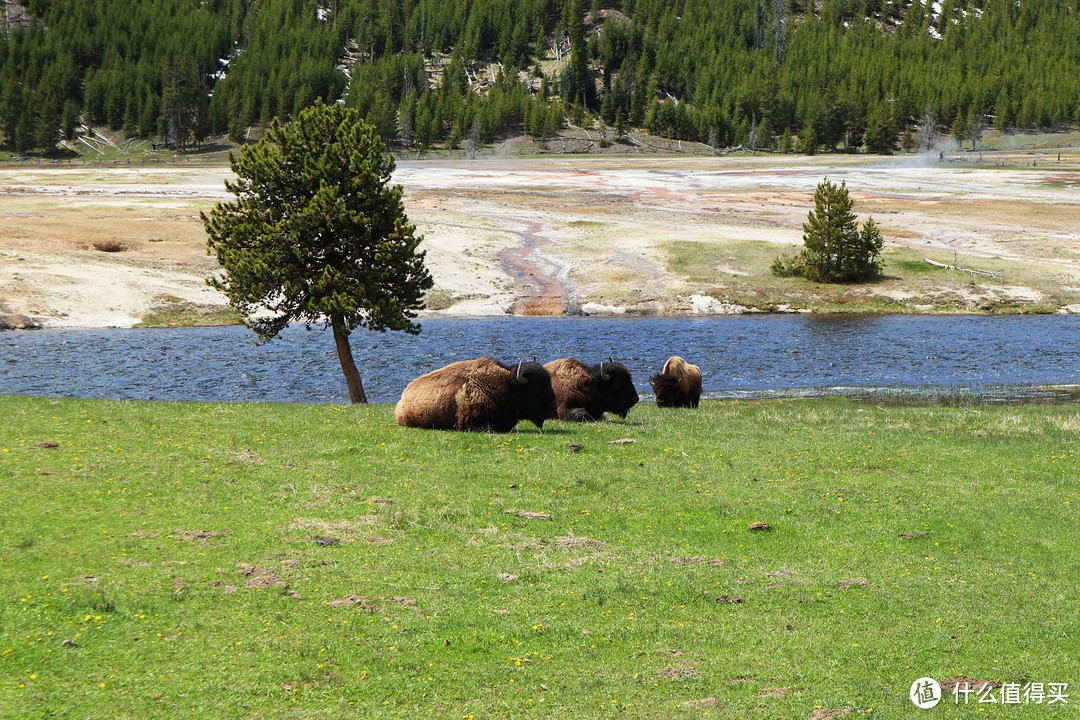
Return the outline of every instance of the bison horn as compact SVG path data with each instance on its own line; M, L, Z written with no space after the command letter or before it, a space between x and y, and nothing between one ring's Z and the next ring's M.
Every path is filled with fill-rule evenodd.
M604 361L601 361L600 366L600 376L601 380L606 381L610 380L610 374L604 372Z
M528 380L522 376L521 372L522 364L523 360L519 359L519 364L517 370L515 374L515 382L522 384L527 384Z

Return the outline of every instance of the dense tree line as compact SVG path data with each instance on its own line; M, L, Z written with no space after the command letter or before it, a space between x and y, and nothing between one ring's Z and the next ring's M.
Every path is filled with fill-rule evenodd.
M385 140L410 146L474 146L511 130L547 137L565 123L604 123L612 128L643 127L653 134L720 145L796 147L808 152L862 147L885 153L947 131L960 141L976 140L986 127L1046 128L1080 121L1080 17L1075 0L912 0L823 0L572 0L203 0L197 3L108 0L27 0L21 19L6 9L0 20L0 144L18 151L49 150L60 137L73 138L78 124L105 125L133 136L163 138L181 148L221 132L240 140L247 128L293 117L317 100L344 102L376 126Z

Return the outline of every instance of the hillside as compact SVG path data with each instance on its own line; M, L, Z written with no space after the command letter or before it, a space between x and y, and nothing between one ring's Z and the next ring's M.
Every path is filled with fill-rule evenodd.
M976 145L986 128L1049 128L1075 124L1080 110L1080 18L1074 2L979 0L903 4L880 0L776 0L595 1L569 0L480 0L451 4L428 0L264 0L210 0L196 4L30 0L24 4L5 0L0 18L0 146L16 152L64 153L83 146L77 131L85 124L189 148L220 132L242 141L255 128L289 116L318 99L356 106L390 142L409 147L475 147L515 131L548 138L566 124L610 128L615 139L632 127L668 138L725 146L788 147L810 153L833 149L889 152L899 145L932 147L940 132Z

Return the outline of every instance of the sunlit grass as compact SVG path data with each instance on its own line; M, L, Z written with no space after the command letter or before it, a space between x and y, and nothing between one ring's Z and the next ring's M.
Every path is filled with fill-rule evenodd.
M202 304L185 301L173 296L158 297L158 302L141 320L137 327L203 327L241 324L242 318L231 306Z
M509 435L461 434L398 428L390 406L173 404L0 397L0 553L0 717L371 717L808 717L817 708L850 708L861 717L914 717L907 693L916 677L1073 683L1080 675L1074 646L1080 623L1074 590L1080 580L1076 435L1080 413L1074 406L880 407L841 401L707 402L695 413L636 406L627 420L594 425L547 424L543 433L524 425ZM994 717L1043 716L1054 707L993 706Z

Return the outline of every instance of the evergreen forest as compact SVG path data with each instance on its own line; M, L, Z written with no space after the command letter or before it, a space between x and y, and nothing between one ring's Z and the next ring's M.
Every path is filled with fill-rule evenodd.
M288 120L319 99L355 107L388 143L412 148L476 146L516 132L546 138L569 124L610 128L617 137L633 128L664 137L732 147L889 152L918 144L939 131L976 144L985 129L1050 129L1080 122L1080 16L1076 0L537 0L157 0L0 0L0 147L19 153L55 153L74 142L81 126L107 127L131 137L156 139L184 151L222 133L241 142L252 127L266 128L274 118Z

